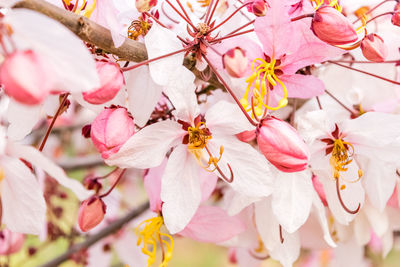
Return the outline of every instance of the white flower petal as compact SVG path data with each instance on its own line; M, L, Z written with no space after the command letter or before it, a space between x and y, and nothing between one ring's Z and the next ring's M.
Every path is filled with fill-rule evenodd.
M324 234L324 239L328 245L332 247L336 247L336 245L331 236L329 227L328 222L325 211L325 208L317 193L313 190L313 211L314 213L317 217Z
M220 146L224 146L222 157L218 164L223 173L229 178L230 174L228 164L231 166L234 178L232 183L230 184L234 190L250 197L265 197L272 193L273 185L273 175L269 166L270 166L264 157L249 144L240 141L236 138L231 136L214 137L207 143L214 156L218 156L220 151ZM215 173L219 176L218 172Z
M195 77L193 73L184 67L180 67L175 70L170 76L170 80L164 90L167 95L175 108L174 115L178 118L182 120L187 122L191 122L199 113L199 109L196 95L195 94L195 88L194 81Z
M397 178L396 169L393 165L386 164L383 162L376 160L369 160L366 165L362 164L363 176L361 179L371 204L382 212L385 208L387 202L391 196L394 190L396 183Z
M140 127L145 126L151 115L154 109L161 97L162 93L162 87L158 85L154 82L150 76L149 70L149 66L143 66L136 69L130 71L126 73L126 85L128 93L128 108L134 117L136 124Z
M187 151L187 145L178 145L170 155L162 180L161 198L164 203L162 209L165 224L170 233L174 234L183 230L190 221L196 212L200 204L202 195L201 192L200 183L198 175L199 167L193 156Z
M3 156L1 160L1 166L4 171L5 177L1 184L2 215L2 223L4 223L8 229L14 232L33 234L40 234L44 228L46 221L46 205L40 185L35 177L27 166L19 160Z
M41 106L29 106L21 104L11 99L10 100L6 116L10 124L7 131L7 135L10 139L15 140L21 140L30 133L39 120L41 113Z
M272 195L272 206L273 212L277 219L284 229L290 233L293 233L298 230L300 226L304 224L308 217L312 206L312 195L313 187L311 179L311 174L308 170L303 172L289 173L279 173L275 182L275 189Z
M264 244L270 253L272 258L280 261L283 266L291 266L296 261L300 254L300 240L298 232L291 234L287 233L283 228L282 231L282 236L284 240L283 243L281 242L279 224L272 212L270 200L263 200L255 204L256 222L257 228L260 234L262 240Z
M69 189L81 200L88 198L92 194L83 187L81 183L76 180L67 177L63 169L58 166L40 152L34 148L30 146L25 146L14 143L9 143L7 149L10 155L21 158L29 162L33 165L43 170L52 177L60 184Z
M146 47L147 48L148 58L150 59L162 56L179 50L183 48L181 41L179 41L174 32L161 26L154 22L153 25L149 31L144 38ZM154 61L149 63L150 73L155 83L159 85L164 86L168 83L170 78L174 73L177 69L182 67L184 55L184 52L178 54Z
M218 134L232 135L240 133L244 131L253 130L256 128L246 119L244 115L236 104L230 103L226 101L220 101L208 109L205 115L207 126L213 134L217 133Z
M25 9L14 9L8 12L4 19L4 23L10 24L13 31L13 38L19 49L32 49L45 57L56 80L56 90L64 90L73 92L86 91L100 86L99 78L96 69L94 59L82 41L73 33L60 23L40 13Z
M378 237L381 237L388 231L389 227L389 218L386 212L380 212L375 208L370 205L366 205L363 209L373 230Z
M153 124L144 128L140 131L134 134L121 148L117 153L112 155L106 160L105 160L108 165L114 165L123 168L139 168L143 169L148 168L155 167L161 164L170 148L178 144L180 140L179 140L186 132L181 127L181 125L173 121L168 120Z

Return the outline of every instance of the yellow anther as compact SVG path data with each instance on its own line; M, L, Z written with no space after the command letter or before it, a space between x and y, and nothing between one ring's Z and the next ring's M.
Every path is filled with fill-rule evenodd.
M332 166L334 174L334 179L339 179L340 175L340 172L346 172L348 169L348 165L354 160L350 157L352 157L354 152L354 148L352 144L346 142L339 138L334 140L330 161L330 165ZM347 182L353 183L357 182L361 179L362 175L362 171L360 168L358 171L358 177L356 180L350 181L344 180Z
M97 0L93 0L93 2L88 8L87 6L87 10L85 7L85 11L83 15L88 18L90 18L90 17L92 14L96 6L97 2Z
M340 190L344 190L346 187L347 186L343 184L342 186L341 184Z
M68 7L70 5L70 1L68 0L63 0L63 1Z
M254 86L256 89L260 89L260 81L258 78L255 82Z
M262 116L263 112L262 108L258 106L259 107L255 107L254 109L255 111L255 115L258 117Z
M165 246L166 250L165 254L163 256L163 260L160 266L165 267L167 266L172 257L172 255L174 244L173 238L168 234L162 233L160 229L163 225L163 216L158 216L153 218L146 220L139 224L135 231L138 238L137 244L138 246L143 242L142 252L149 257L147 261L147 267L151 266L156 260L157 246L157 240L159 240L159 246Z
M276 60L272 58L271 62L267 62L260 58L256 58L252 63L252 69L253 73L246 79L247 87L244 96L241 101L243 107L248 111L253 110L253 108L248 108L249 102L249 95L250 89L253 85L254 87L252 91L253 95L253 105L255 114L253 115L259 116L264 113L262 109L277 110L286 106L288 102L287 97L287 91L286 87L281 80L277 77L275 73L275 68ZM269 92L268 83L272 86L276 86L279 82L283 90L284 94L283 98L278 102L278 107L272 107L268 105L269 97ZM244 98L248 101L243 101Z
M244 98L243 97L240 101L241 105L245 108L247 108L249 105L248 100Z
M288 100L286 98L282 98L284 99L279 100L278 104L278 108L282 108L286 106L288 104Z
M80 13L85 6L86 4L86 0L83 0L83 2L81 6L75 11L76 14L80 14Z

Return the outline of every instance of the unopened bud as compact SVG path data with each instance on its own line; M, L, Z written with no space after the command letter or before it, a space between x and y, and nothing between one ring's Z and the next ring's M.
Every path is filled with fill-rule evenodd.
M273 117L263 120L259 127L257 129L257 140L259 148L262 153L266 158L269 161L278 169L285 172L295 172L304 170L307 166L309 155L309 150L307 146L298 134L296 130L289 124L283 121Z
M79 210L78 217L78 222L80 229L84 232L86 232L92 229L100 223L103 219L105 215L106 211L106 206L102 199L97 196L93 196L88 199L82 202Z
M342 45L351 43L357 41L358 37L356 32L351 22L342 14L334 8L329 6L322 6L321 8L317 9L312 20L311 28L314 33L318 38L327 43L333 45Z
M135 132L135 127L133 119L125 108L118 108L108 108L102 111L95 119L91 125L91 138L93 143L97 149L102 155L102 157L106 159L111 155L117 152L121 147Z
M22 104L31 105L36 105L41 103L50 92L52 85L51 76L45 62L38 54L31 50L27 50L25 51L17 51L6 57L0 68L0 82L3 86L6 94Z
M9 255L18 252L23 246L24 245L25 237L23 234L12 232L9 229L5 229L0 232L0 255Z
M392 16L391 20L392 24L396 26L400 26L400 3L398 3L395 5L394 12L395 12Z
M157 0L135 0L135 5L138 11L141 12L147 12L153 7L157 5Z
M231 49L224 54L222 58L223 60L223 65L225 69L229 75L235 78L239 78L243 77L245 73L248 66L248 59L244 50L238 47Z
M96 104L96 105L105 103L113 99L117 94L121 90L125 83L124 78L119 66L116 63L99 61L100 62L96 62L96 69L100 79L100 87L87 92L83 92L83 96L84 100L92 104Z
M361 49L364 56L367 59L374 62L383 62L386 58L388 53L388 49L384 42L384 41L381 37L376 34L367 34L369 35L365 36L361 43Z
M252 4L247 5L247 7L248 11L254 14L255 16L260 17L265 16L267 11L269 7L268 3L264 0L252 0L251 3Z

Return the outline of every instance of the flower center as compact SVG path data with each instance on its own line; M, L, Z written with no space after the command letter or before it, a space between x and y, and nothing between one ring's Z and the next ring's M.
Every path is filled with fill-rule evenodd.
M348 170L348 166L353 160L354 149L353 145L347 142L346 142L339 138L333 141L333 145L332 152L330 160L330 165L332 166L334 173L334 180L339 179L340 175L340 172L344 172ZM361 179L362 175L362 171L360 168L358 171L358 178L352 181L346 181L349 182L353 182L351 183L357 182ZM342 191L346 188L344 184L340 188Z
M209 30L210 32L210 26L205 23L199 23L198 26L198 28L197 28L200 34L202 35L206 35L208 32Z
M240 101L242 105L246 110L248 112L253 110L253 116L261 116L264 111L269 110L277 110L286 106L288 102L287 97L287 91L286 87L283 83L277 76L278 71L277 66L277 60L274 59L268 62L260 58L256 58L252 64L252 68L253 74L246 79L247 87L244 96ZM269 94L270 86L276 86L278 82L280 84L284 92L283 98L279 100L277 107L272 107L268 105L269 99ZM254 86L250 100L251 104L249 108L249 92L254 82ZM258 63L257 67L254 66Z
M199 165L205 170L209 172L217 171L221 176L221 178L230 183L233 181L233 173L231 168L229 164L228 165L229 170L231 173L231 178L226 177L222 172L217 163L221 160L224 151L224 147L220 145L219 157L215 157L207 146L207 141L211 139L212 137L211 133L207 127L201 115L200 115L194 119L194 127L190 124L186 122L179 120L178 121L182 126L183 129L187 131L187 133L182 140L182 144L188 144L188 151L192 153L196 159ZM203 156L204 148L208 155L208 160L204 162ZM211 170L210 167L214 167Z
M78 2L74 5L69 1L71 0L63 0L63 5L64 3L65 8L75 13L76 14L81 14L81 11L84 10L84 11L82 15L88 18L91 16L97 4L97 0L93 0L93 2L89 7L87 4L87 0L83 0L82 6L78 7Z
M191 152L191 150L203 149L206 145L208 140L212 138L212 136L205 124L205 122L200 122L194 127L188 127L188 148Z
M149 257L147 261L147 267L151 266L155 262L157 250L157 241L158 239L163 255L163 259L160 267L166 267L171 259L174 246L174 242L172 237L168 234L162 233L160 229L163 225L163 218L160 214L159 216L143 221L135 230L138 237L137 245L139 246L143 242L142 252ZM166 251L163 249L165 244ZM140 230L143 225L145 226Z

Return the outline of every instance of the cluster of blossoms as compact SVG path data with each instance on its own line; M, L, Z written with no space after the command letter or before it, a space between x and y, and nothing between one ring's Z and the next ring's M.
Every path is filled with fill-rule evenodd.
M24 240L38 234L45 243L67 238L70 246L81 242L85 232L102 237L66 257L80 264L92 266L111 266L114 251L121 262L130 266L167 266L174 256L174 242L179 236L227 247L229 261L239 266L258 267L269 257L286 266L292 266L296 260L303 266L321 266L323 261L330 261L326 266L370 266L372 262L365 250L386 256L396 244L396 234L400 229L400 78L397 72L400 61L400 1L396 0L187 0L56 0L0 0L0 115L0 254L9 257L28 248L28 256L39 254L41 245L31 246ZM119 223L118 219L145 201L150 202L145 211ZM81 169L81 181L69 177L71 169Z

